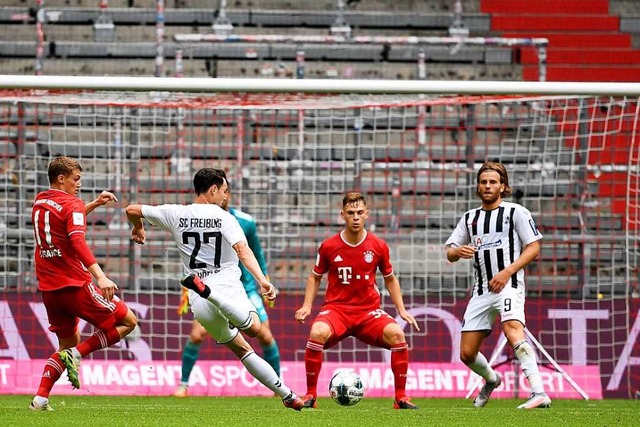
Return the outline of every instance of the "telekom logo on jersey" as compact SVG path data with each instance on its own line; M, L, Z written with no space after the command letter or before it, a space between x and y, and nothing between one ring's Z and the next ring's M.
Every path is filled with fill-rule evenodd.
M349 284L352 278L352 268L350 267L338 267L338 276L340 279L342 284Z

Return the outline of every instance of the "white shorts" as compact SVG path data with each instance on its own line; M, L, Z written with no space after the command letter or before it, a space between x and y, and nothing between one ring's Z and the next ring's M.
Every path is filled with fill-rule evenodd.
M225 344L233 340L238 335L239 331L236 327L231 325L227 317L210 301L201 297L196 292L189 290L189 300L192 312L195 318L219 344ZM209 284L213 293L220 295L224 295L229 301L233 301L235 307L247 312L247 318L251 312L256 312L256 309L249 299L238 279L239 286L234 286Z
M508 285L498 294L489 292L481 295L473 295L468 304L463 318L462 331L481 331L485 330L490 331L498 314L501 316L501 322L512 320L518 320L525 326L525 294L523 289L519 288L513 288Z

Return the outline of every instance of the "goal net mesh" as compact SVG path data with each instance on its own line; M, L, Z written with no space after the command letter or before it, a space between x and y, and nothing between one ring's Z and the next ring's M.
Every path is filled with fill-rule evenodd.
M28 354L0 353L2 357L46 359L56 346L55 338L41 340L49 325L37 290L33 262L34 240L29 211L36 193L48 187L46 168L53 156L66 155L79 159L83 169L81 197L87 202L104 190L114 191L120 201L89 214L88 242L106 273L119 284L123 298L140 318L139 335L91 356L98 359L178 360L192 321L191 314L178 316L181 269L178 253L169 235L149 227L146 246L133 245L123 208L128 204L191 203L193 173L204 166L226 169L232 190L232 204L255 217L272 280L282 292L274 307L267 312L284 361L302 361L309 328L294 321L320 242L341 230L341 199L345 191L356 190L366 194L371 211L367 227L389 243L395 273L400 281L406 306L417 316L422 331L405 329L413 361L458 362L459 326L474 278L471 262L448 263L442 245L465 211L480 204L475 195L475 174L483 161L503 162L509 171L514 201L530 209L544 237L541 255L526 268L527 326L558 364L599 365L605 396L633 394L640 378L637 362L619 367L620 354L637 355L638 343L626 343L638 309L639 200L638 99L621 97L539 97L253 94L212 94L6 91L0 93L0 252L0 325L7 329L14 320ZM350 339L325 352L325 361L388 361L387 352ZM201 352L202 359L229 360L234 356L225 348L206 341ZM489 357L500 334L497 328L482 348ZM383 291L383 308L395 317L397 313L387 293ZM326 284L324 280L312 314L316 315ZM81 323L84 337L92 328ZM502 359L513 357L507 349Z

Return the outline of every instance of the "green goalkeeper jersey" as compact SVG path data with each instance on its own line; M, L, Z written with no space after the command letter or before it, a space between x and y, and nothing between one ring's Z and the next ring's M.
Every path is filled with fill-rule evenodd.
M259 240L256 221L252 216L238 209L229 208L229 212L237 219L246 237L248 245L253 252L259 264L263 274L268 275L267 264L264 253ZM239 265L242 272L241 280L247 293L254 292L258 292L258 286L255 280L249 271L240 263Z

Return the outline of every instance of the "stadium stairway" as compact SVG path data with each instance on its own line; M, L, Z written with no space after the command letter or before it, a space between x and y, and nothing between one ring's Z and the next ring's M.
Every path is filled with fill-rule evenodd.
M565 0L556 2L545 0L530 0L525 2L518 0L481 0L481 12L491 14L491 30L505 37L543 37L549 39L549 45L547 53L547 81L604 81L635 82L640 81L640 51L633 49L631 35L621 31L620 18L609 13L609 0ZM532 47L516 51L516 58L523 66L523 80L539 80L537 53Z
M481 0L481 12L491 14L491 30L504 37L543 37L549 39L547 54L547 81L602 81L635 82L640 81L640 50L633 49L631 35L621 31L620 17L610 15L610 0L565 0L561 1L531 0L525 2L518 0ZM634 119L620 117L621 113L616 114L607 108L593 112L601 119L598 123L604 129L592 129L589 145L594 151L585 161L595 166L623 166L627 164ZM611 209L614 214L624 217L626 213L626 182L621 174L609 170L588 176L589 181L598 183L598 196L613 197ZM532 48L525 48L515 51L515 61L522 64L523 80L537 81L539 77L537 52ZM606 131L617 128L619 132Z

